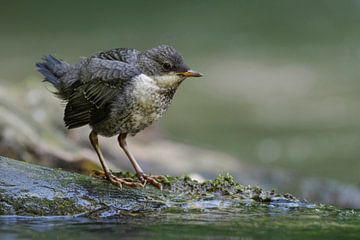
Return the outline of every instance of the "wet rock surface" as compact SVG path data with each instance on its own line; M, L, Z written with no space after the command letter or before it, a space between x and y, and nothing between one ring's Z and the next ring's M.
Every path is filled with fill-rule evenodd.
M218 239L231 238L239 239L273 239L331 239L339 237L356 240L360 233L360 212L356 210L338 209L330 206L310 204L299 200L289 194L279 194L274 191L265 191L258 187L244 186L234 181L231 175L220 175L216 179L200 183L188 177L168 177L167 181L163 181L164 190L162 192L150 186L143 189L118 188L101 179L34 165L0 157L0 168L3 172L0 176L0 239L51 239L61 237L70 239L79 237L79 231L82 238L93 239L104 238L113 240L125 235L127 239L137 239L147 237L158 239ZM116 173L121 176L135 177L127 172Z
M279 194L274 191L265 191L258 187L244 186L234 181L233 177L229 175L221 175L213 180L205 181L201 183L188 177L169 177L162 182L164 188L162 192L149 185L144 188L120 188L112 185L102 179L34 165L0 157L0 168L3 172L0 176L0 215L41 216L84 216L93 218L114 216L128 212L155 212L166 209L207 209L219 207L228 208L239 205L244 205L282 207L301 207L310 208L314 205L303 202L288 194ZM128 177L135 177L128 173L116 173Z

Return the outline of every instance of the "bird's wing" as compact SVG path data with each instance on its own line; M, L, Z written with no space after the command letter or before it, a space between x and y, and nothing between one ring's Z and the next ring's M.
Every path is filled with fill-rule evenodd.
M117 48L115 49L111 49L94 55L94 57L107 60L119 61L128 63L132 63L136 62L138 56L141 52L135 49L131 48Z
M66 107L64 117L65 125L69 128L74 128L89 124L94 124L99 122L106 118L110 112L110 108L116 96L122 93L127 82L140 73L138 69L133 66L123 62L99 59L100 58L90 58L84 62L81 71L79 83L75 84L77 85L70 97Z

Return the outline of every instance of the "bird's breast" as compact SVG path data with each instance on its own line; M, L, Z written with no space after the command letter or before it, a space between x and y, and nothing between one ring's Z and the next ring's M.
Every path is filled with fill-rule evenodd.
M140 131L151 124L156 120L161 117L167 108L171 100L171 99L162 93L162 91L156 83L151 77L141 74L134 79L134 86L132 94L134 101L132 114L131 121L132 128L134 132Z

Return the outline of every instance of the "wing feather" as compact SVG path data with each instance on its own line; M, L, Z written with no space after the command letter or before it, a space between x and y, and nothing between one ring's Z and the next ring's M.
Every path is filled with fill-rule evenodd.
M102 52L95 55L94 56L94 57L107 60L112 60L119 61L127 63L132 63L136 62L138 56L141 52L135 49L131 48L117 48L115 49L111 49L107 51Z
M91 124L98 123L107 117L110 112L110 107L118 94L122 94L125 86L132 78L140 73L138 69L129 64L118 61L107 60L96 58L92 58L83 64L81 71L81 84L75 88L69 99L68 103L65 109L64 119L65 123L68 128L76 128L90 123Z

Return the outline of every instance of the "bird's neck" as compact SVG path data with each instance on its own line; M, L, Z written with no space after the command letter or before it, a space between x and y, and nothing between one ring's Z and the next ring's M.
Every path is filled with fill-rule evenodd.
M156 84L159 88L158 92L166 98L171 100L173 97L176 91L183 80L184 79L179 79L178 77L174 76L152 76L152 77Z
M156 75L151 77L155 82L158 87L163 90L176 90L179 86L183 80L184 79L174 74L170 74L172 75L166 75L158 76Z

